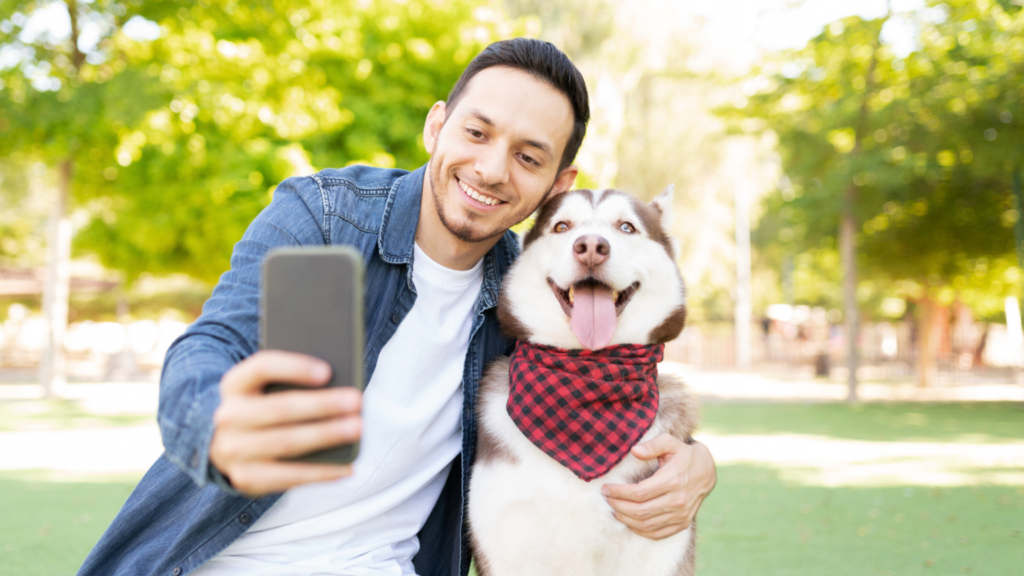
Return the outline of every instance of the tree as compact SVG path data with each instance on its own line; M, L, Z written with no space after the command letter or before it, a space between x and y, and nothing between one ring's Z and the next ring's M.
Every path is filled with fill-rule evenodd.
M1020 7L1007 2L987 4L960 0L946 3L931 2L933 21L922 24L919 51L898 59L884 42L875 47L883 22L850 18L834 23L801 50L783 56L756 76L762 87L744 107L725 112L732 120L759 119L758 129L775 131L790 184L771 196L758 236L768 251L797 253L834 246L846 196L852 218L858 223L854 239L858 266L868 284L908 296L919 306L922 332L917 379L922 386L931 382L933 321L938 304L966 286L978 263L1013 254L1013 226L1020 214L1011 191L1012 174L1020 151L1007 143L1020 140L1023 55L1017 46L1024 21ZM1015 280L989 292L994 298L1019 291L1015 273Z
M355 162L412 168L427 160L420 136L425 113L435 101L443 99L467 62L487 43L517 31L496 12L470 0L389 2L268 0L246 3L113 0L12 2L0 0L0 39L4 65L0 70L0 158L16 153L57 171L60 184L51 219L50 272L43 304L51 327L50 345L41 367L41 379L49 394L60 375L61 334L67 321L68 265L72 232L66 206L74 207L90 221L74 237L77 252L95 254L106 266L123 271L129 284L142 273L185 272L209 282L227 268L231 248L250 220L268 203L275 182L317 166L342 166Z
M135 70L129 70L113 46L128 10L121 3L99 0L83 5L70 0L66 2L2 2L0 13L12 15L0 23L0 50L8 56L14 55L13 64L0 68L0 156L9 157L14 153L56 169L59 182L50 217L48 269L43 297L43 307L48 329L48 341L40 366L40 380L47 396L53 395L63 380L62 341L66 326L70 275L69 265L72 231L67 208L76 187L83 179L80 170L99 160L115 138L114 126L133 124L146 108L146 82ZM91 46L81 34L86 23L97 40ZM55 33L63 23L67 25L66 34Z
M274 186L283 178L319 167L338 167L358 162L388 167L417 167L428 159L421 140L423 120L433 103L444 98L467 62L489 42L513 32L495 12L475 12L478 2L461 0L440 4L427 0L403 2L304 2L279 0L244 4L200 2L187 8L176 2L146 2L137 14L160 24L160 37L152 42L125 42L123 48L129 67L141 71L159 87L160 99L139 122L119 128L114 152L82 188L96 218L77 237L82 250L97 253L106 265L126 271L129 280L144 271L155 273L182 271L211 282L227 268L231 247L255 215L268 203Z

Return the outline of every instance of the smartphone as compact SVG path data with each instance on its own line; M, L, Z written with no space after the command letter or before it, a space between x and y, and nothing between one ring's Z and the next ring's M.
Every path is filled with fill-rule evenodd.
M271 251L263 262L260 325L260 348L303 353L319 358L329 363L332 369L332 376L326 387L351 386L363 390L363 349L364 343L363 286L364 266L360 253L352 247L326 247L282 248ZM357 457L359 445L355 443L322 450L292 459L306 462L344 464L352 462ZM271 393L286 390L310 390L310 388L283 383L274 383L267 386L266 392Z

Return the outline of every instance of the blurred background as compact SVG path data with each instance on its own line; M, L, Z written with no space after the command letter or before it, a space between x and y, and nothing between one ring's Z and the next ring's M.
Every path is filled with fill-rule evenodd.
M1024 0L737 0L537 1L533 0L13 1L0 2L0 574L72 574L161 448L153 418L160 365L167 348L197 316L244 229L284 178L357 163L413 169L427 161L420 130L430 105L444 98L468 61L491 41L522 35L554 41L587 77L593 116L580 156L577 187L617 187L649 200L671 182L676 184L676 234L683 242L679 262L689 289L689 325L669 348L664 369L681 373L705 402L705 439L719 463L719 486L701 510L700 574L1013 574L1024 564L1024 385L1020 299L1024 291L1024 143Z

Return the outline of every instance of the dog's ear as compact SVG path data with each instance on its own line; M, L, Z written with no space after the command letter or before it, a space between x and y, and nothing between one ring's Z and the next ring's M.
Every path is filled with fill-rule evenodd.
M679 240L672 234L673 228L673 212L674 184L670 184L650 203L661 215L661 224L664 234L669 237L671 244L674 258L678 258L681 248Z
M671 235L673 224L673 212L672 212L674 193L674 184L670 184L650 203L661 213L661 225L666 235Z

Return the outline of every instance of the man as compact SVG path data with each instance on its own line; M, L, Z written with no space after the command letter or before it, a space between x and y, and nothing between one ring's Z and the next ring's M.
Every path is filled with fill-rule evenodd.
M501 277L517 254L517 241L508 228L531 214L545 199L570 189L578 170L571 164L584 136L590 108L582 74L553 44L519 38L493 44L472 61L448 97L430 110L423 133L431 162L411 173L358 166L285 181L233 250L232 269L223 276L200 317L168 352L162 379L159 420L166 451L143 479L79 573L200 575L279 574L466 575L470 561L463 522L464 498L475 442L474 400L483 368L496 354L508 353L510 344L500 334L494 312ZM329 366L314 358L277 351L256 352L260 264L267 251L281 245L349 244L366 258L366 391L315 389L329 378ZM689 446L665 435L633 448L637 457L661 460L661 470L640 484L604 487L617 518L640 535L660 539L686 528L716 479L709 451L700 444ZM361 438L360 456L353 466L294 463L281 459ZM264 395L261 390L270 381L308 385L311 390Z

